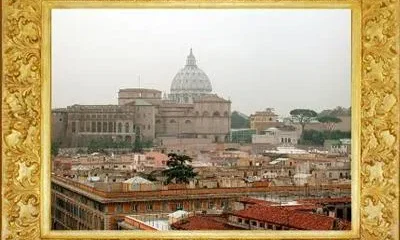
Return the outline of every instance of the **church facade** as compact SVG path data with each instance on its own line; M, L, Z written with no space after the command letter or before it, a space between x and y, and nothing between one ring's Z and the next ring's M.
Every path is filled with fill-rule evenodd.
M144 141L161 140L165 138L205 138L215 142L225 142L229 140L231 120L231 102L212 93L211 83L207 75L197 66L195 58L191 49L185 65L174 77L168 97L162 97L162 92L154 89L132 88L120 89L118 93L118 105L74 105L59 109L52 109L52 140L60 142L63 147L85 147L92 139L107 139L115 141L123 141L132 143L138 138Z

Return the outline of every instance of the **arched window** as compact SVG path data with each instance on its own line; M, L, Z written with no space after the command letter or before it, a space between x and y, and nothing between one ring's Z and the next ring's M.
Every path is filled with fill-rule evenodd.
M224 117L228 117L228 112L226 110L224 113Z
M96 132L96 124L97 123L93 122L91 124L91 132Z
M128 133L129 131L129 124L127 121L125 124L125 132Z
M97 122L97 132L101 132L101 122Z
M107 122L103 122L103 132L107 132Z
M208 117L209 116L209 112L208 111L204 111L203 114L203 116Z
M149 131L151 127L149 123L148 128Z
M213 117L220 117L220 113L217 111L216 110L213 114Z
M122 132L122 123L118 123L118 131L119 133Z
M176 122L173 118L172 120L171 118L170 123L176 123Z
M185 123L186 124L190 124L192 122L190 120L186 120Z
M110 122L108 124L108 132L113 132L113 124L114 123Z
M158 121L157 119L155 123L157 124L161 124L161 120L158 119Z
M197 110L195 113L196 116L199 116L199 112Z

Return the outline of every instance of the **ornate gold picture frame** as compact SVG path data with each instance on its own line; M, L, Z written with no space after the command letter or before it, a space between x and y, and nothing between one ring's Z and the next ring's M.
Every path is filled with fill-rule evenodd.
M131 238L160 239L196 238L209 239L223 238L276 239L399 239L399 59L399 2L395 0L387 0L277 1L276 0L244 1L229 0L215 1L196 0L168 1L119 1L99 0L95 1L39 0L7 0L2 3L2 60L2 162L1 239L124 239ZM352 113L354 117L352 123L353 138L352 143L354 163L352 169L353 180L352 185L352 197L354 218L351 231L257 231L247 232L243 231L171 232L166 233L98 231L50 231L50 136L49 132L50 118L50 27L51 19L50 12L51 8L347 8L352 10Z

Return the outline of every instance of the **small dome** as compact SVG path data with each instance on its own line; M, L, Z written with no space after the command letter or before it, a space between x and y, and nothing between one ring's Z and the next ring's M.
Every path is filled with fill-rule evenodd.
M266 130L267 131L278 131L278 129L274 127L271 127Z
M193 54L191 49L184 68L179 71L175 76L172 82L171 87L171 95L173 99L179 102L193 102L193 98L206 94L211 93L212 89L211 83L208 77L196 64L196 60Z

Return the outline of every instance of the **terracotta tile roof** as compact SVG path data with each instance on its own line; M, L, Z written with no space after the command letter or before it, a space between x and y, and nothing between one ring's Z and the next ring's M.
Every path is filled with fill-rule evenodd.
M256 204L266 206L271 206L278 207L280 203L265 200L257 199L249 197L242 197L237 201L239 202L247 204ZM305 203L301 203L298 205L286 205L281 207L283 207L290 210L298 210L302 211L307 210L314 210L322 206L313 203L303 202Z
M283 206L287 209L290 210L307 211L311 211L321 207L323 207L317 204L301 204L299 205L293 205Z
M289 226L292 226L298 229L311 230L333 230L334 228L335 219L331 217L326 216L317 214L308 213L297 211L293 211L293 215L289 215Z
M268 206L256 205L247 209L235 212L233 215L244 218L257 220L269 223L282 225L287 227L292 228L303 230L332 230L334 226L335 219L334 218L322 215L298 211L291 210L284 207L274 207Z
M267 206L277 204L274 202L263 200L247 197L242 197L237 201L243 203L252 204L267 205Z
M227 221L226 218L222 217L218 217L212 216L214 217L204 216L193 216L178 222L174 223L171 225L174 229L181 230L231 230L240 229L235 227L226 224Z
M351 203L351 197L341 197L339 198L320 198L306 199L298 200L298 202L303 203L309 203L320 204L337 203Z
M341 230L351 230L351 222L344 220L343 221L342 219L338 221L338 229Z

